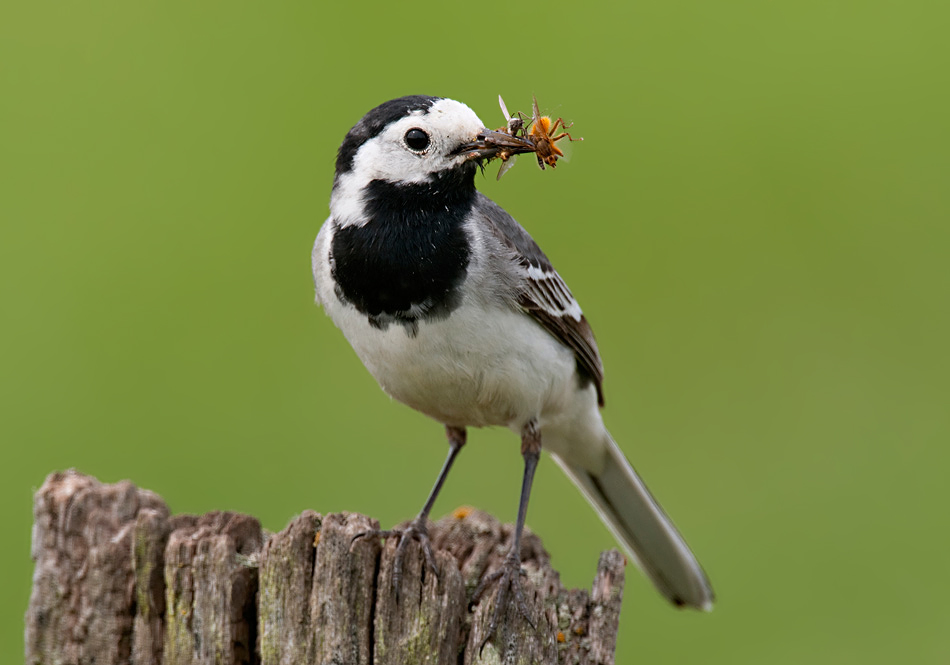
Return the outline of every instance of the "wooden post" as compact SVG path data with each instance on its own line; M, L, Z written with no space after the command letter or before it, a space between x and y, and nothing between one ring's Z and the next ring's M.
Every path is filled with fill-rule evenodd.
M26 662L30 665L212 665L342 665L531 663L585 665L613 664L624 577L624 559L616 550L602 553L592 591L563 589L538 538L526 531L523 546L526 594L532 622L508 607L494 636L480 650L494 607L495 591L487 592L477 605L470 602L478 581L501 565L513 530L481 511L462 509L429 526L440 574L436 577L426 568L420 546L411 543L398 590L393 588L392 572L396 541L353 536L379 526L375 520L353 513L323 515L306 510L278 534L265 534L256 518L228 512L172 516L161 498L126 481L110 486L74 471L51 474L35 496L32 556L35 562L32 594L26 620Z

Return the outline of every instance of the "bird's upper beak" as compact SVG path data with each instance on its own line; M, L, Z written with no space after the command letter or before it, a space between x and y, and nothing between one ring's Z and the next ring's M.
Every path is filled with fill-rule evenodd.
M529 141L505 132L483 129L476 136L472 141L463 144L456 149L455 154L471 159L478 160L485 159L489 160L505 153L509 156L524 153L535 152L535 145Z

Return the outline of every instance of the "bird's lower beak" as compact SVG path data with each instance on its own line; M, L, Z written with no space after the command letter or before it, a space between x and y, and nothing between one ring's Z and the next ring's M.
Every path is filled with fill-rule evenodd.
M463 144L456 150L456 154L463 156L469 159L490 159L504 155L509 156L536 151L534 144L524 139L505 132L484 129L477 135L473 141Z

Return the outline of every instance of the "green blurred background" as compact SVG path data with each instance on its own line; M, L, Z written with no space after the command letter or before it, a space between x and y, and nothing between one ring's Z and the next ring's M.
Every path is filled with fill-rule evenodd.
M309 248L325 217L336 149L348 128L376 103L414 92L465 100L491 126L504 124L495 98L526 112L535 93L546 110L577 123L571 163L543 174L526 158L497 184L492 167L478 185L528 227L574 289L596 331L606 366L606 422L699 554L717 589L720 601L712 615L675 612L630 568L617 663L944 663L950 661L950 608L947 601L950 282L947 3L813 0L780 3L641 0L621 9L611 3L364 4L329 8L313 2L19 2L0 6L0 436L3 440L0 662L19 662L30 581L31 493L50 471L73 466L109 482L127 478L160 493L177 512L245 510L276 531L303 509L364 511L388 525L413 516L446 453L440 426L383 396L332 324L312 303ZM528 518L568 585L590 585L599 552L614 543L580 496L547 458L537 479ZM522 466L515 437L506 431L475 431L434 512L470 503L513 521Z

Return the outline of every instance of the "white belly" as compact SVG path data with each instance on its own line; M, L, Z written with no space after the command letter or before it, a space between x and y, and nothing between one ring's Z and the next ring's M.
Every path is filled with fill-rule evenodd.
M402 324L392 323L385 330L371 326L366 316L340 302L333 289L325 226L317 238L313 254L313 266L318 302L343 333L367 368L387 394L444 424L459 427L506 426L520 434L524 424L535 418L540 425L544 447L568 460L592 469L597 468L605 432L598 408L596 390L592 382L579 380L574 354L523 311L513 309L497 299L469 296L443 320L419 321L416 335L410 335Z
M460 426L504 425L519 430L529 419L563 411L578 388L574 354L523 313L499 308L489 313L482 309L464 304L443 320L420 322L416 336L410 336L402 325L392 324L385 331L370 326L365 316L328 302L327 311L343 332L364 364L386 392L396 399L445 424Z

